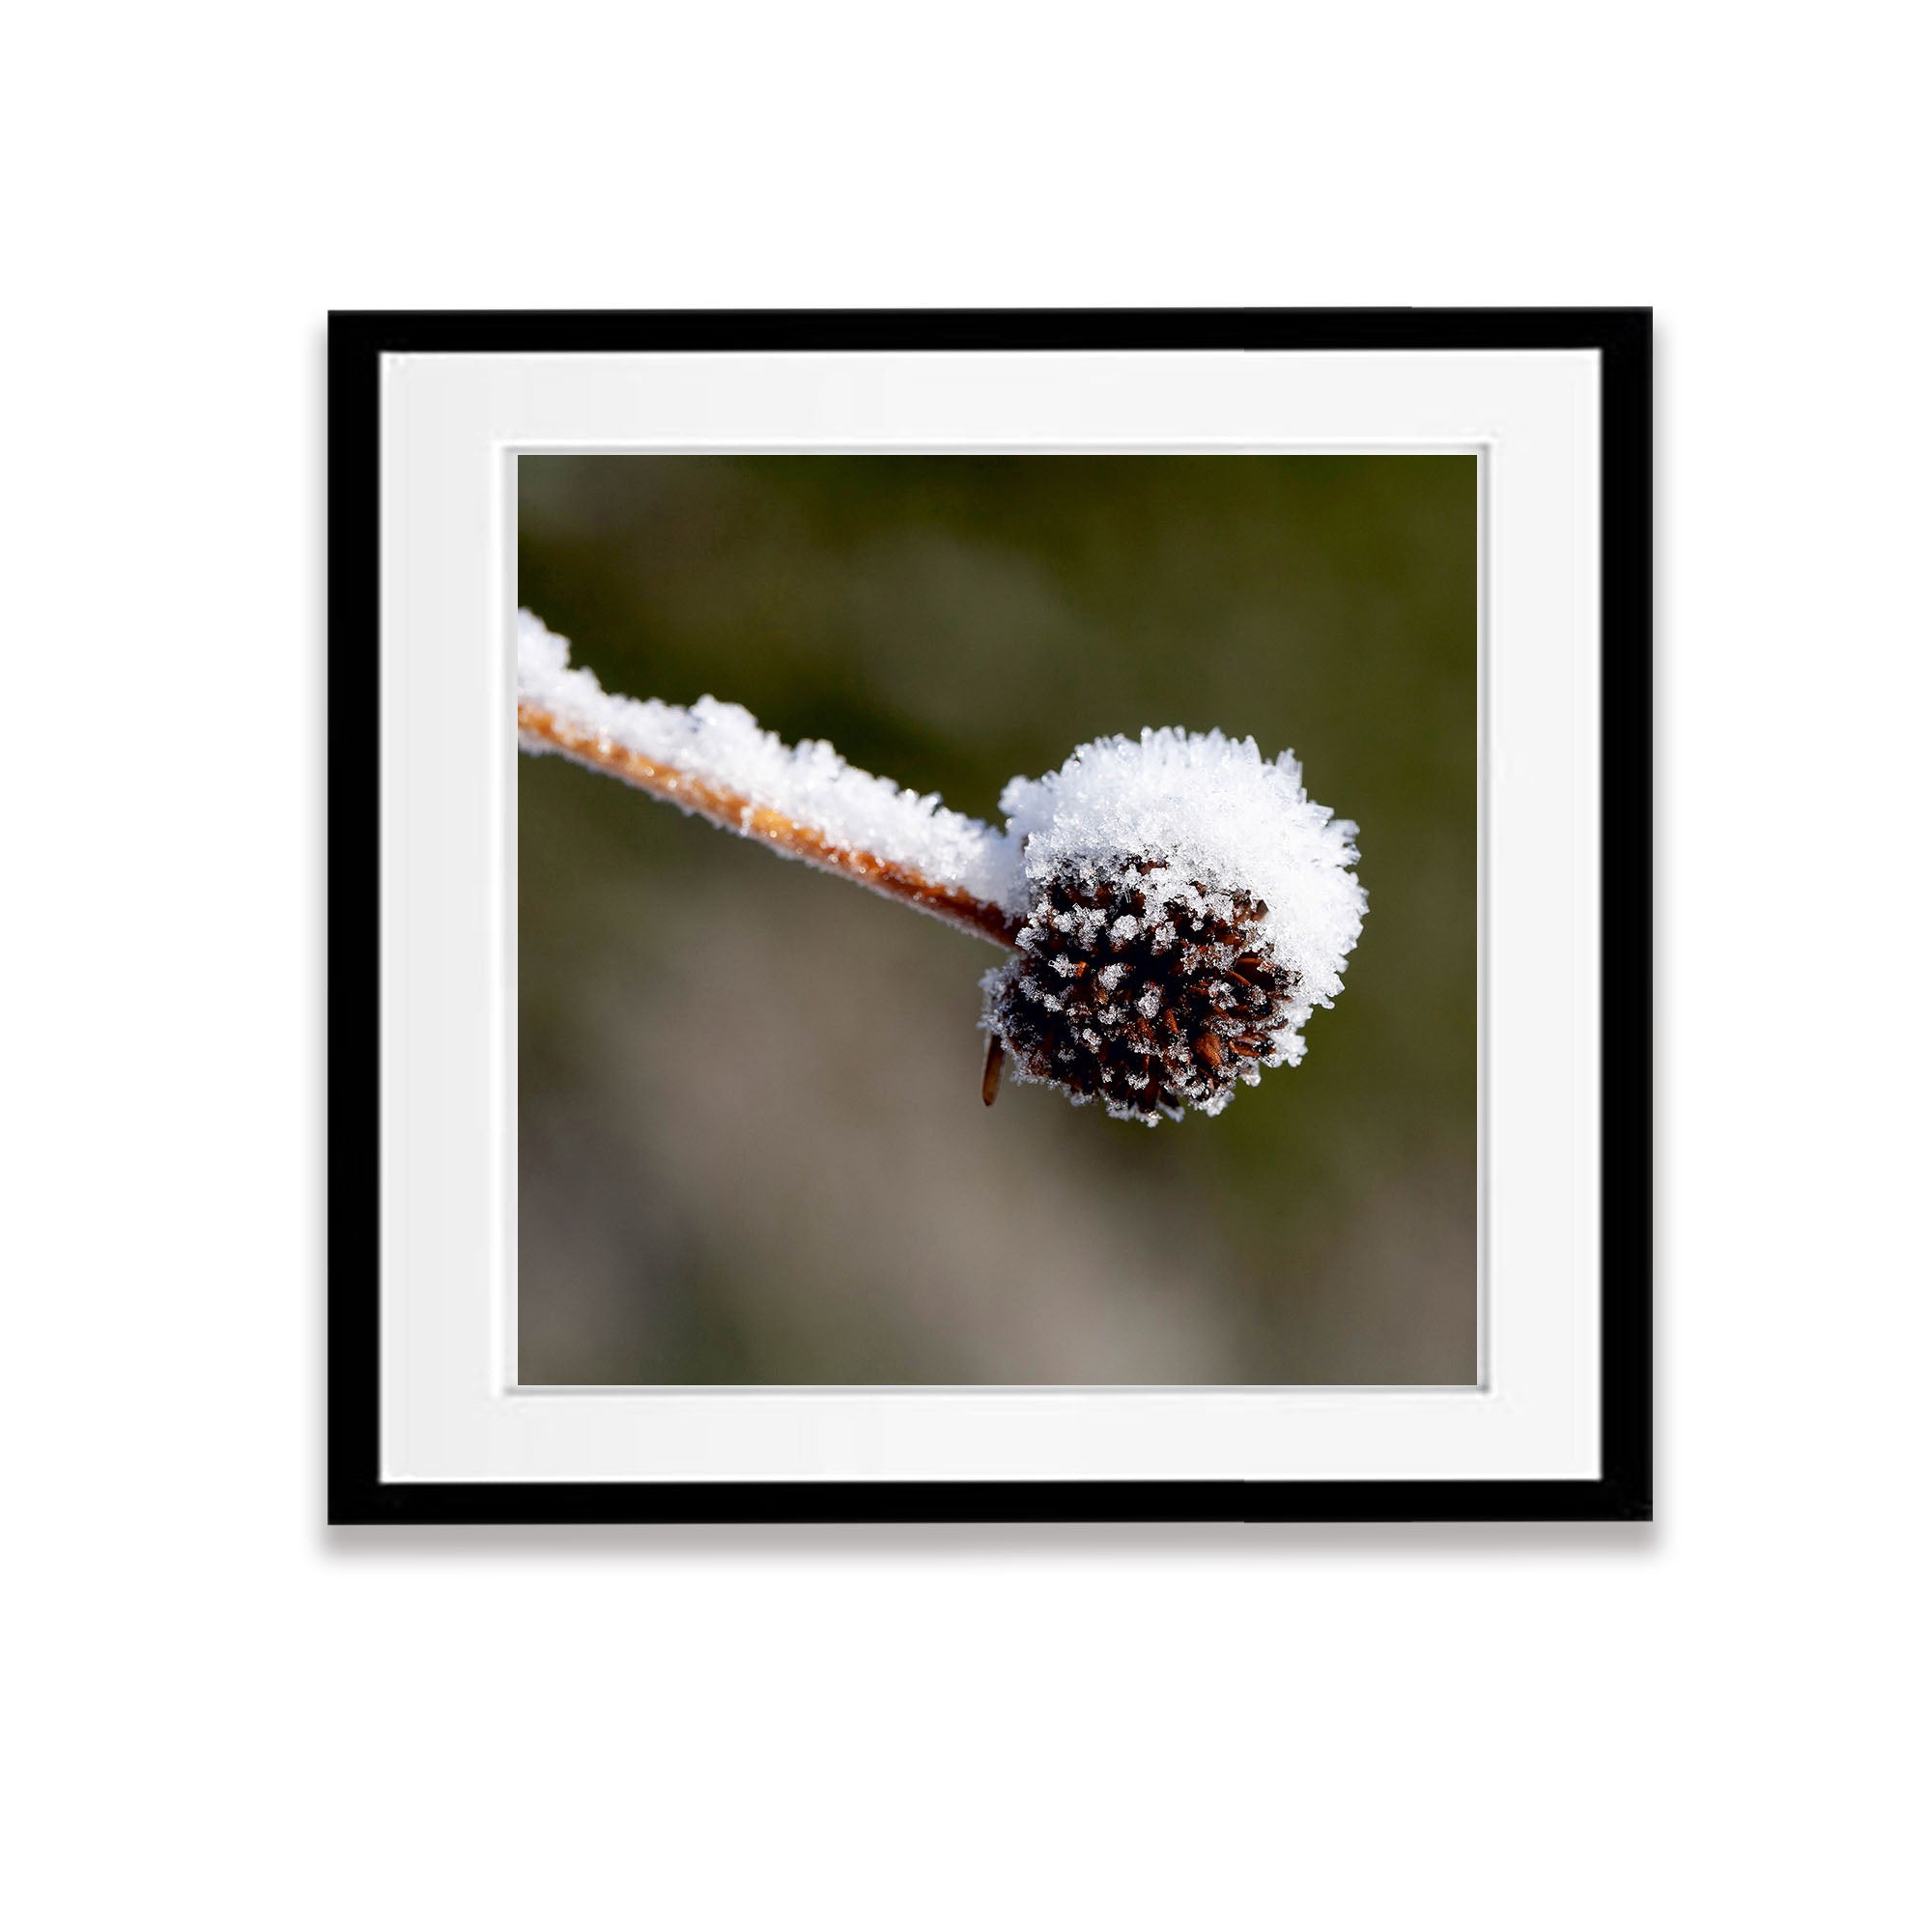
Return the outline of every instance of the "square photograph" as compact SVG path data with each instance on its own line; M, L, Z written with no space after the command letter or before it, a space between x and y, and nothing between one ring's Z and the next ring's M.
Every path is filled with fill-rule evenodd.
M523 1386L1462 1386L1479 1379L1479 459L1472 453L1381 454L526 454L517 458L517 1382Z

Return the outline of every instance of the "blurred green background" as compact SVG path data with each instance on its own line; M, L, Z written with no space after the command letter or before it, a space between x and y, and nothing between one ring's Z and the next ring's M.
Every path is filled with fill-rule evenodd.
M997 949L724 834L557 758L520 758L520 1378L526 1383L1464 1383L1477 1377L1477 473L1474 456L526 456L520 460L520 595L612 690L688 703L706 692L742 703L784 738L827 737L851 760L993 822L1005 780L1056 767L1080 741L1153 724L1222 729L1300 754L1311 794L1358 823L1371 913L1339 1002L1309 1020L1307 1062L1240 1091L1226 1115L1146 1129L1010 1081L990 1112L980 1103L979 980Z

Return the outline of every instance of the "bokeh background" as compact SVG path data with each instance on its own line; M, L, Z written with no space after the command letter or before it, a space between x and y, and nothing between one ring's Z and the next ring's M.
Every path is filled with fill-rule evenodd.
M1311 794L1358 823L1371 913L1338 1005L1310 1018L1306 1062L1240 1092L1225 1115L1146 1129L1009 1080L990 1112L980 1103L979 980L995 949L554 758L520 758L520 1378L526 1383L1463 1383L1477 1378L1477 475L1474 456L614 456L520 459L520 595L612 690L689 703L706 692L743 703L784 738L828 737L849 759L993 822L1005 780L1057 766L1079 741L1154 724L1223 729L1300 753Z

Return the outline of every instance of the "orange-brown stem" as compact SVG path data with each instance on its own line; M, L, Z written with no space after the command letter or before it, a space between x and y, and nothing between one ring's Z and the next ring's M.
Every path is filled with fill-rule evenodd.
M588 768L615 778L739 834L934 915L962 929L1011 949L1016 943L1019 922L1000 907L952 887L934 882L909 866L838 844L822 832L753 801L714 781L647 757L602 735L573 725L535 705L519 700L518 732Z
M995 1103L999 1091L1004 1063L1004 1043L999 1034L991 1034L989 1039L982 1073L981 1097L984 1105L990 1107Z

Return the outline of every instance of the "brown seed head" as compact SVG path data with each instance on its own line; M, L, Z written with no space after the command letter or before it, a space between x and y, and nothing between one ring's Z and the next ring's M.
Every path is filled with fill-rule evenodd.
M1194 892L1152 900L1143 882L1158 868L1151 858L1109 867L1062 869L1037 886L1018 933L1016 957L987 980L986 1026L1012 1053L1019 1078L1061 1085L1078 1101L1100 1099L1115 1116L1152 1122L1160 1116L1179 1120L1188 1107L1220 1112L1237 1080L1254 1084L1261 1065L1279 1064L1272 1037L1292 1017L1298 976L1275 957L1261 925L1267 907L1249 894Z

